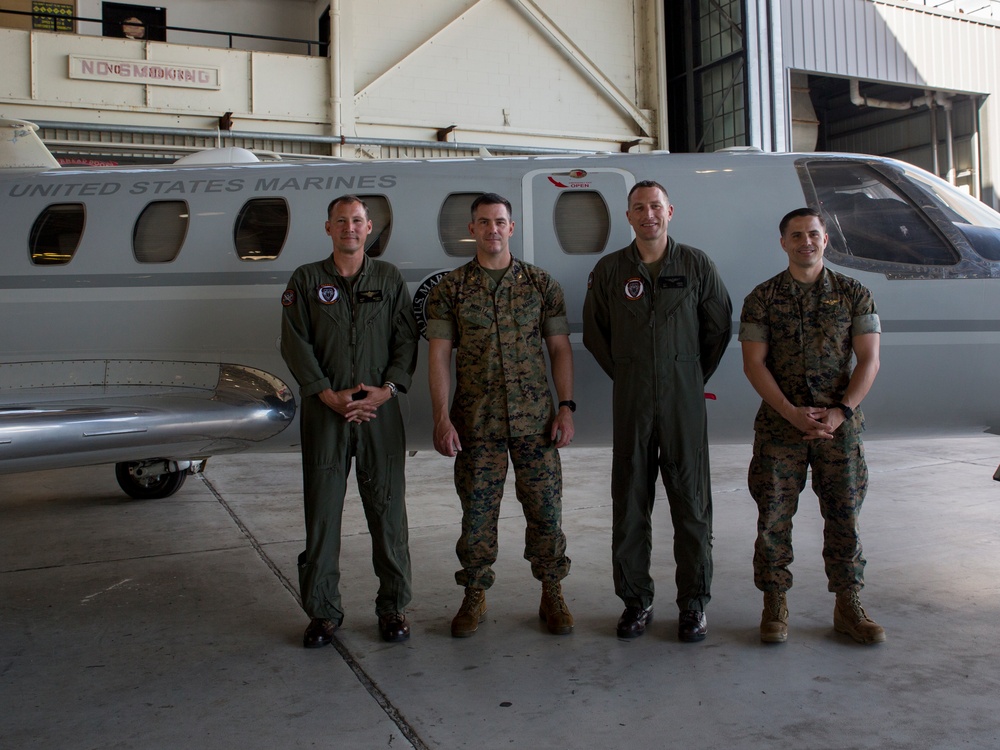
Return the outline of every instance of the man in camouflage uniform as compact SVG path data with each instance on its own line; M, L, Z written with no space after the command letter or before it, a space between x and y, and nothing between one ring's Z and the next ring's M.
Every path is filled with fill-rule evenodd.
M650 574L652 539L651 518L658 472L665 485L674 533L679 639L685 642L699 642L707 636L706 606L710 599L712 576L712 508L704 386L715 370L731 338L731 300L712 260L702 251L680 243L667 234L673 208L662 184L641 180L629 192L626 216L636 236L633 244L600 260L590 276L583 314L583 342L613 382L612 549L615 592L626 605L617 625L618 638L641 637L653 613L654 582Z
M781 246L789 257L789 269L756 287L744 301L740 328L745 374L763 400L755 421L755 443L749 473L749 489L758 506L758 532L753 560L755 584L765 595L760 631L763 642L781 643L787 639L788 610L785 592L792 586L792 520L811 465L812 483L825 522L823 554L829 590L835 593L834 628L865 644L885 641L885 631L869 617L859 601L865 563L858 531L858 516L867 490L868 476L861 437L864 424L859 406L871 387L879 367L880 322L871 292L856 280L824 268L823 256L828 240L822 215L805 207L788 213L779 224Z
M418 334L408 291L400 272L389 263L368 258L363 248L372 226L365 203L355 196L341 196L329 204L326 232L332 238L333 252L327 259L297 268L283 296L281 352L299 385L306 533L306 550L297 558L302 604L311 621L304 635L304 646L311 648L328 645L343 618L339 588L342 513L352 457L355 461L359 490L372 540L374 569L380 583L375 605L381 638L390 642L406 640L411 632L404 611L412 595L404 478L405 443L404 426L395 393L408 390L416 363Z
M498 547L497 526L509 455L516 475L516 493L527 522L524 557L530 561L532 574L543 583L539 614L552 634L569 634L574 622L563 598L560 582L571 568L561 524L562 477L558 449L569 444L574 434L573 370L568 321L562 289L544 270L511 257L509 242L514 230L510 202L490 192L474 200L469 228L476 243L476 258L442 278L428 302L429 375L434 421L434 445L442 455L455 457L455 485L463 510L461 535L456 549L461 567L455 581L465 588L464 600L450 627L454 637L469 637L486 616L485 592L494 582ZM544 339L560 404L554 412L542 347ZM451 352L455 346L457 383L453 403L449 412Z

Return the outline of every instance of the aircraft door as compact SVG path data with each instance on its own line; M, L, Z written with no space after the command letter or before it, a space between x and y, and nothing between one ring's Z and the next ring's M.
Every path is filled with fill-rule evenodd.
M635 182L634 176L627 171L612 168L574 169L572 161L568 161L566 170L530 172L524 176L522 221L523 259L539 266L556 277L563 286L572 333L579 335L581 330L582 310L588 276L600 257L628 245L632 240L631 229L626 220L627 192Z

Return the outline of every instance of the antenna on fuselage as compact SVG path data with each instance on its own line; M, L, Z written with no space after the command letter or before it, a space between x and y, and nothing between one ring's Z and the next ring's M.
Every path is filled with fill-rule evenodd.
M26 121L0 118L0 169L46 169L61 167L37 134L38 126Z

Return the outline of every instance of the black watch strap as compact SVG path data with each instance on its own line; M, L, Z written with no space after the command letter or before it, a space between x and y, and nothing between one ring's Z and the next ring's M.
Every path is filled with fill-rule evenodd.
M853 416L854 410L842 403L838 403L833 406L839 409L844 413L846 420L850 420Z
M565 400L559 402L559 408L565 406L569 408L571 412L575 412L577 407L575 401L571 400Z

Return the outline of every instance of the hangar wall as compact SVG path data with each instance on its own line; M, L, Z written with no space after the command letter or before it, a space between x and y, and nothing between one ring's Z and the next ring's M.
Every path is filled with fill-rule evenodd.
M989 18L945 12L912 3L889 0L780 0L781 72L784 90L789 92L791 75L796 72L817 73L863 80L904 84L922 89L980 94L985 100L980 112L980 149L984 201L997 208L997 196L994 184L1000 174L1000 149L991 146L1000 127L1000 33L1000 23Z
M83 127L46 128L44 138L86 139L88 125L183 130L190 148L214 144L220 116L230 111L235 130L248 136L231 144L288 152L299 149L291 136L327 137L329 155L365 158L436 155L438 142L498 145L530 149L649 150L659 141L659 0L438 0L428 3L391 0L284 0L280 3L255 0L162 0L168 25L317 39L317 23L328 5L332 17L330 57L254 49L263 41L209 37L196 41L190 32L168 30L167 43L96 36L97 23L79 24L80 34L0 29L0 64L6 72L0 84L0 115ZM82 81L72 75L71 54L138 63L192 64L220 77L216 88L181 88L112 76ZM100 18L98 0L79 0L78 14ZM254 138L254 134L287 134L290 138ZM365 139L365 144L344 144L341 138ZM380 140L410 144L403 147L376 143ZM473 147L453 154L478 154Z

